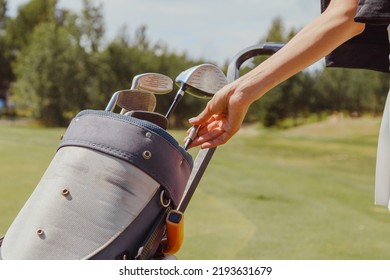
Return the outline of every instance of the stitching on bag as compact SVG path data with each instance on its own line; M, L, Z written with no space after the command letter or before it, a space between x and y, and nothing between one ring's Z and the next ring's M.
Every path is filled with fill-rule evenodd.
M139 168L143 170L148 174L150 174L152 178L157 178L164 187L167 188L170 194L177 193L173 190L174 186L171 187L166 180L164 180L156 173L152 170L147 169L147 171L138 164L136 164L138 159L140 159L138 157L133 155L105 145L90 141L82 140L68 140L70 139L63 141L66 142L62 144L61 147L75 145L78 143L82 146L87 148L91 148L95 147L103 152L105 151L109 154L115 156L115 155L125 159L129 160Z
M104 115L102 112L98 111L90 110L82 111L85 112L78 117L94 117L94 116L112 120L119 121L123 123L133 125L143 130L146 130L160 137L163 141L167 143L173 148L176 150L180 149L179 150L182 157L185 161L187 165L190 169L192 168L192 164L188 161L187 157L183 155L184 151L187 155L188 153L181 148L178 144L176 140L172 137L170 138L177 143L177 146L172 144L173 143L161 135L160 135L154 131L146 127L144 127L137 123L129 120L124 119L115 115L110 115L109 113L111 112L104 112ZM169 135L168 133L165 134ZM158 128L157 125L156 128Z

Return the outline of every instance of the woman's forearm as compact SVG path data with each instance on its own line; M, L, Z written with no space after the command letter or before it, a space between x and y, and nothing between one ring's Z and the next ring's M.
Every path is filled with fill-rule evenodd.
M316 62L328 54L344 42L360 33L364 30L364 25L353 20L357 7L357 0L333 0L327 10L304 28L279 51L246 75L242 76L236 83L238 91L242 93L242 98L245 99L245 103L251 103L259 98L271 89L300 71Z
M358 0L332 0L327 10L304 28L280 50L251 71L218 91L208 103L205 109L196 117L190 120L191 124L200 126L198 137L194 139L192 146L201 145L202 148L211 148L226 143L240 128L250 105L271 89L328 54L344 42L360 33L364 30L364 25L353 21L357 10Z

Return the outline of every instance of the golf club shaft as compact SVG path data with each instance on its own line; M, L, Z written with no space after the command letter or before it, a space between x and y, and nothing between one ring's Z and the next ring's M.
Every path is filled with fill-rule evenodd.
M171 105L166 114L165 117L168 118L177 106L183 96L185 92L184 89L185 85L182 85L182 86L177 93L172 104Z
M111 98L105 109L105 111L113 111L116 105L119 93L119 91L118 91L114 93Z

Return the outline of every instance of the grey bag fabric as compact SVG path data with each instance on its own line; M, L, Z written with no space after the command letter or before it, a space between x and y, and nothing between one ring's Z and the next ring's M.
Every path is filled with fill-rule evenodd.
M114 259L124 254L134 257L158 215L165 209L160 201L162 197L170 200L172 206L176 206L181 198L192 167L192 159L166 131L148 122L108 112L87 110L78 114L68 128L51 163L32 194L7 231L0 249L1 259Z

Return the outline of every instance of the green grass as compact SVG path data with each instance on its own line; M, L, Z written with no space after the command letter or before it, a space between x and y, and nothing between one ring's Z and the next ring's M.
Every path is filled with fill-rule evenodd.
M30 128L14 126L5 126L0 125L0 214L0 234L4 234L6 230L37 184L55 153L60 137L65 129L52 129Z
M244 128L227 144L218 148L186 212L185 242L182 249L177 255L179 259L390 259L390 212L384 207L373 206L376 143L380 119L363 118L321 122L283 131L262 130L255 127ZM54 154L63 129L34 129L0 125L0 153L1 157L0 180L0 234L4 234L7 228L39 180ZM174 131L175 138L182 139L184 132Z

